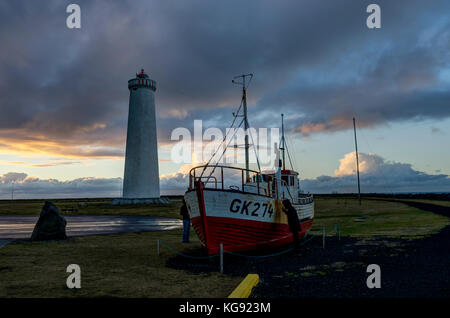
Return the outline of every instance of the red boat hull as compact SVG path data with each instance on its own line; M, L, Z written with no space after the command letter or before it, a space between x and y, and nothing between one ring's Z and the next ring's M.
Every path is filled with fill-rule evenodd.
M205 225L201 216L192 219L192 223L195 230L202 243L205 247L209 255L218 254L222 242L224 251L233 252L243 252L271 248L291 243L293 240L292 232L289 231L289 226L285 224L270 223L250 220L242 220L231 218L206 216L204 219ZM301 223L301 231L299 231L299 237L303 237L311 228L314 219L310 219ZM205 234L205 227L207 230Z

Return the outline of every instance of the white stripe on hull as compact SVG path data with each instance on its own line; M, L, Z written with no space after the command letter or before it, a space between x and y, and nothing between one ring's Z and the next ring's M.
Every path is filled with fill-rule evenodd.
M286 223L287 219L284 214L279 216L280 211L276 211L275 204L275 199L268 197L258 195L248 194L237 192L211 190L205 189L204 193L206 216L240 219L244 220L268 222L269 223ZM184 194L191 218L200 217L200 213L196 191L190 191ZM294 205L297 211L300 220L314 217L314 202L302 205Z

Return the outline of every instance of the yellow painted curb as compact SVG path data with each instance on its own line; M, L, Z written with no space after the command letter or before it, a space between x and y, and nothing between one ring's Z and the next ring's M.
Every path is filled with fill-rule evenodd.
M228 297L229 298L248 298L250 295L252 291L253 287L255 287L259 282L259 275L257 274L248 274L244 279Z

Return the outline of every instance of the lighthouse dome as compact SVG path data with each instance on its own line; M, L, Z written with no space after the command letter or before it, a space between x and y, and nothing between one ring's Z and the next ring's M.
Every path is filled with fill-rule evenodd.
M144 69L141 69L141 72L136 74L136 77L139 78L149 78L149 77L144 71Z

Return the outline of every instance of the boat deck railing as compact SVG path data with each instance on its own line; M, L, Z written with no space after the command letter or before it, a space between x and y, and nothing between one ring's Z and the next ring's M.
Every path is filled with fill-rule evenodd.
M303 204L308 204L312 202L313 202L313 195L311 194L307 197L299 197L298 199L298 203Z
M273 176L263 175L260 172L243 168L227 166L207 166L205 165L192 168L189 173L189 188L190 190L195 188L197 182L201 181L203 184L205 189L212 189L231 190L246 193L250 193L274 197L277 199L294 199L290 192L286 181L277 178ZM227 171L232 173L232 177L228 178L232 183L226 189L224 175ZM206 173L206 169L212 169L211 173ZM277 191L280 184L281 186L281 191ZM247 179L247 171L249 176Z

